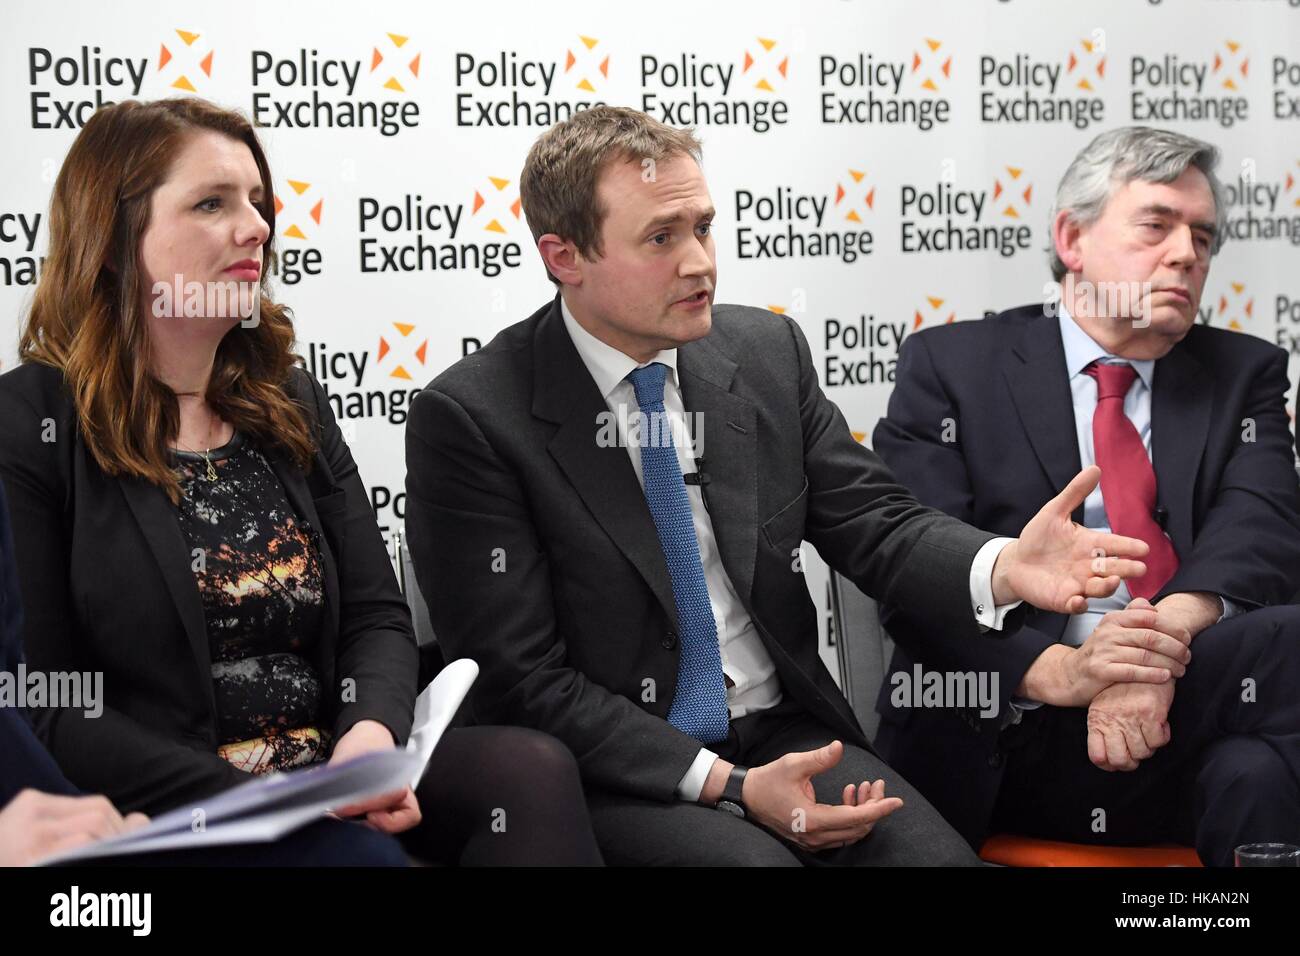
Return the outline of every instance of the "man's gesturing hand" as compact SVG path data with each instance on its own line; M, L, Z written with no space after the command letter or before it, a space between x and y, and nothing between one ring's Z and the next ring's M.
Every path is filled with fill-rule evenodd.
M745 779L742 796L752 819L776 835L807 850L816 851L855 843L868 835L876 822L900 808L904 803L898 797L885 797L883 780L846 786L842 794L843 804L836 806L817 802L811 778L836 766L843 755L843 745L839 740L817 750L789 754L765 765L750 769Z
M1071 516L1098 484L1101 472L1095 465L1082 470L1060 494L1047 503L1023 529L1019 538L1004 547L995 564L992 580L995 603L1000 606L1021 600L1044 610L1074 614L1086 611L1088 598L1110 596L1122 580L1141 576L1147 569L1140 559L1150 551L1148 545L1140 539L1090 530L1074 522Z

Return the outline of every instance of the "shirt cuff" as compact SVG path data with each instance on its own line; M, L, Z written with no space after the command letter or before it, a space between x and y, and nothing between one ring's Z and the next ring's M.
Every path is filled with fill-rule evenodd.
M1022 716L1024 712L1037 709L1045 705L1042 702L1020 697L1012 696L1008 702L1008 710L1002 721L1001 729L1020 723Z
M1227 598L1219 595L1219 599L1223 609L1217 623L1227 620L1243 612L1242 608L1234 602Z
M972 610L980 627L985 630L991 629L1000 630L1007 613L1023 603L1018 600L1011 604L995 607L991 581L994 565L1002 550L1015 539L1001 537L990 539L977 553L971 565L969 586Z
M702 747L689 769L679 782L676 789L676 795L681 800L691 802L698 802L708 775L714 762L718 759L716 754Z

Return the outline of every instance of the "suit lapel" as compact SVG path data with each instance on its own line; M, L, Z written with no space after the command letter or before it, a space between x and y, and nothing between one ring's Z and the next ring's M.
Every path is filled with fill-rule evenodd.
M608 407L572 343L563 324L557 300L539 323L534 340L535 369L533 414L560 426L547 446L550 453L604 531L643 577L672 621L677 620L671 581L654 523L626 449L614 443L603 447L596 442L601 414L608 414Z
M147 543L178 612L201 676L200 685L205 688L209 703L215 714L215 701L210 677L211 663L203 606L192 568L193 557L179 524L175 510L161 488L139 478L124 477L119 482L131 511Z
M1168 532L1178 553L1186 554L1191 550L1194 488L1208 434L1212 397L1212 374L1179 344L1166 356L1155 363L1153 376L1152 417L1152 459L1158 487L1157 499L1168 511Z
M757 434L755 405L729 391L738 366L718 350L707 337L678 349L678 368L685 411L697 421L697 444L710 482L705 488L705 499L723 565L739 597L748 609L754 574L757 545Z
M1059 326L1054 319L1045 316L1029 319L1004 368L1004 374L1021 422L1036 456L1055 493L1060 492L1079 471L1081 467L1069 380ZM1082 522L1083 510L1081 505L1073 514L1075 522Z

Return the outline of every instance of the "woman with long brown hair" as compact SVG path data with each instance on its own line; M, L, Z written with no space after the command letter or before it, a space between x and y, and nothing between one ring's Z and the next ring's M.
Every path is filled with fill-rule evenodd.
M36 731L75 787L105 794L122 810L152 812L190 804L259 773L403 746L410 731L418 662L409 616L358 471L319 384L296 361L291 315L266 290L266 266L274 254L275 211L270 169L254 130L240 114L191 98L107 106L88 120L65 160L51 198L49 251L20 342L21 365L0 377L0 473L13 509L16 562L26 618L23 634L30 671L103 673L102 714L62 705L34 710ZM424 854L464 862L599 862L572 756L554 739L518 728L462 728L446 734L420 787L341 811L390 834L411 830L431 808L437 816L412 833ZM510 812L509 837L493 826L495 809Z

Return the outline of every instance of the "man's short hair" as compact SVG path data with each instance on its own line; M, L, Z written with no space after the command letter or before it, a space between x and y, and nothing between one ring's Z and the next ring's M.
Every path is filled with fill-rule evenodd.
M652 171L652 164L679 155L688 155L698 162L702 161L702 148L692 129L674 129L639 111L623 107L601 106L578 112L544 132L532 146L526 158L520 181L520 196L525 216L535 241L549 232L573 243L584 258L593 259L603 255L600 238L602 224L607 212L597 201L597 184L602 171L614 162L635 162ZM559 284L547 269L548 278Z
M1175 132L1139 126L1132 126L1104 132L1093 139L1073 160L1059 184L1049 219L1049 231L1061 210L1068 211L1070 219L1077 225L1089 225L1099 218L1115 189L1135 180L1161 184L1175 182L1190 166L1199 169L1207 178L1214 199L1216 222L1210 253L1218 253L1225 238L1226 212L1222 187L1214 171L1219 159L1219 150L1209 143ZM1060 280L1069 272L1052 242L1049 255L1053 278Z

